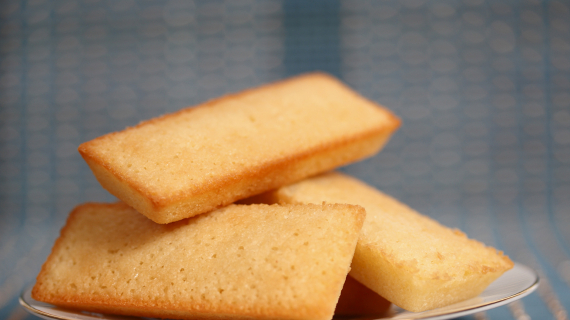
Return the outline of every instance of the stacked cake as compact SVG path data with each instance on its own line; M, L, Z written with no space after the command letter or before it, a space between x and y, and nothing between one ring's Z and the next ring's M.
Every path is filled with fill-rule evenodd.
M421 311L436 308L476 296L491 282L514 265L507 256L466 237L463 233L445 227L357 180L330 170L372 156L381 150L401 123L390 111L362 97L333 77L319 73L312 73L230 95L153 119L82 144L79 151L103 187L122 201L114 204L89 203L80 205L73 210L38 277L31 295L36 299L60 306L89 311L150 317L189 319L331 319L335 312L339 315L367 314L377 315L387 310L390 302L410 311Z

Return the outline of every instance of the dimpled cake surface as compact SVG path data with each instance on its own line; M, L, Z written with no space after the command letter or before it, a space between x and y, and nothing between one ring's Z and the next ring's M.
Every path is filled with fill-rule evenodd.
M157 223L168 223L222 207L236 201L373 155L381 149L401 122L390 111L362 97L333 77L320 73L311 73L226 96L189 108L146 121L122 131L108 134L80 145L79 151L103 187L117 197Z
M393 198L356 179L340 173L331 172L258 196L261 201L287 203L347 203L360 205L366 209L367 215L357 246L352 265L350 275L360 282L401 308L416 312L437 308L474 297L481 293L489 284L514 265L511 260L500 252L479 242L468 238L461 231L448 228L426 216L422 215Z
M348 205L233 205L192 218L166 225L156 224L123 203L109 204L87 203L73 210L38 277L32 293L34 299L66 307L96 312L177 319L331 319L351 262L360 230L365 217L364 208Z

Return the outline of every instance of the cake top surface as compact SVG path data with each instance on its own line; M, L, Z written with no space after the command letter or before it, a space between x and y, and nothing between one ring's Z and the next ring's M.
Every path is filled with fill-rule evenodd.
M34 291L37 299L48 297L55 303L61 301L119 306L155 307L159 309L186 310L211 314L220 313L254 316L263 315L318 318L331 316L350 265L365 212L361 207L344 205L250 205L231 205L213 212L167 225L156 224L122 203L114 204L87 204L80 206L73 211L39 276Z
M366 220L362 229L358 245L366 246L378 250L396 265L416 274L419 279L447 279L463 275L467 272L482 273L509 270L514 263L500 252L477 241L468 238L461 231L448 228L430 218L419 213L391 197L353 178L337 172L331 172L279 189L278 194L281 199L288 199L287 202L308 203L349 203L363 206L367 212Z
M175 198L180 195L198 193L207 185L238 178L236 174L256 170L262 170L268 163L286 161L289 153L293 150L298 153L309 153L316 148L325 147L331 141L349 142L354 139L380 132L392 132L399 124L399 120L384 108L362 97L331 76L319 73L313 73L218 98L192 108L188 108L144 122L134 127L106 135L82 144L78 149L83 155L102 165L114 174L157 202L163 197Z

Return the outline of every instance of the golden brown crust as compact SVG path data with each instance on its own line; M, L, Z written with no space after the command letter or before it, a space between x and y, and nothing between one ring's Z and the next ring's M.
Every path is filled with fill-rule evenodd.
M212 100L196 107L182 110L140 123L136 126L100 137L80 145L79 152L88 164L104 188L156 222L167 223L221 207L252 195L293 182L304 178L372 155L379 151L400 124L399 119L382 107L359 96L337 80L325 74L317 73L301 76ZM167 192L160 191L146 179L140 179L110 161L107 154L100 151L120 137L150 125L159 126L166 121L175 121L180 117L206 109L214 110L225 104L247 98L253 93L263 92L267 90L284 90L298 81L309 84L313 82L320 86L326 86L343 91L344 97L366 110L363 114L375 113L379 121L372 127L370 122L367 127L359 130L353 130L341 137L323 139L319 142L306 145L299 151L292 148L285 153L270 154L263 162L248 163L239 169L219 174L206 181L199 187L186 187ZM302 128L309 129L311 124L305 123ZM311 121L319 121L316 114Z
M228 175L218 178L219 180L209 185L207 189L219 189L236 181L261 176L265 176L269 173L278 170L284 169L292 163L299 162L324 153L344 148L348 148L351 145L369 141L375 144L375 147L371 148L360 157L372 156L388 139L391 133L398 128L399 122L388 127L377 128L376 130L361 133L357 135L326 144L322 144L304 152L295 154L268 162L264 163L260 166L251 168L239 175ZM209 192L209 190L197 190L193 192L189 192L164 196L159 196L150 192L143 184L124 176L86 147L89 142L80 145L79 150L80 153L90 166L95 165L100 166L102 170L109 172L112 175L121 183L128 185L144 197L150 200L152 207L158 209L191 196ZM235 202L236 199L229 199L224 205ZM110 134L113 135L118 133L116 132ZM287 181L290 183L296 181Z

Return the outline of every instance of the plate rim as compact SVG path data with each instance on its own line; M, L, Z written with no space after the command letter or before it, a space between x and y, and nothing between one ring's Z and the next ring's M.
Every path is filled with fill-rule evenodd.
M70 320L65 318L61 318L60 316L51 314L44 311L40 309L36 308L29 303L26 296L30 294L30 297L32 300L31 295L31 291L33 287L33 285L29 285L24 288L24 289L20 295L18 300L19 300L20 305L33 315L35 315L43 318L45 317L50 319L63 320ZM36 301L35 298L34 301Z
M516 262L512 269L507 272L517 269L523 269L534 278L532 282L529 286L522 290L502 298L491 301L485 302L466 308L455 311L448 312L444 314L432 314L435 309L425 311L426 315L422 316L423 312L416 313L403 310L403 312L392 316L379 318L371 317L375 320L404 319L427 320L440 320L454 318L492 309L498 307L525 297L535 291L538 287L540 283L540 277L536 270L520 263ZM45 319L66 320L74 320L80 318L71 318L47 312L33 306L34 301L44 304L56 307L56 306L36 300L31 297L31 292L34 284L25 287L22 291L19 297L19 303L27 312ZM88 317L94 319L106 319L87 314L83 314L84 317ZM146 318L139 318L127 316L118 316L127 319L148 319ZM79 310L60 308L65 311L76 312L82 312ZM109 315L111 318L117 315ZM372 319L369 316L365 319ZM346 320L348 318L341 318Z

